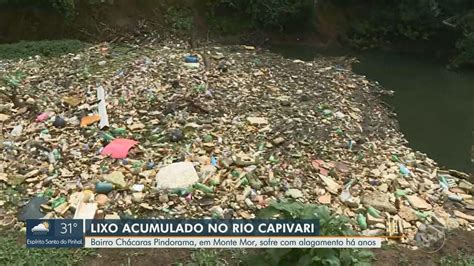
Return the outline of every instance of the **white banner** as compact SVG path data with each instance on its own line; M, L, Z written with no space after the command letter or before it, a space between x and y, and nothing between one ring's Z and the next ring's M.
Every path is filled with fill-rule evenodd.
M327 237L323 236L307 237L268 237L264 236L240 237L230 237L226 236L222 237L191 237L187 236L169 237L114 237L116 236L97 237L85 236L85 248L381 248L383 237Z

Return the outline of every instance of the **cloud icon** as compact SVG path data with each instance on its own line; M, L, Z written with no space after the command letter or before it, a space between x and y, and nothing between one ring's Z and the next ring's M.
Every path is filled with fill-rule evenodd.
M48 230L49 224L46 222L39 224L35 226L30 230L33 232L49 232L49 228Z

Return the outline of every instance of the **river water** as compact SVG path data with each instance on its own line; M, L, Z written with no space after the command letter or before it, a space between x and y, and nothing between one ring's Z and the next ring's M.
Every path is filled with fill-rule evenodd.
M471 158L474 134L473 128L474 122L474 72L464 71L453 71L446 69L445 64L427 55L411 54L402 54L390 52L378 51L362 53L338 49L320 49L309 46L295 45L274 45L270 49L286 57L304 60L310 60L320 55L357 57L360 62L353 65L353 70L371 80L378 81L384 88L395 91L394 96L384 98L386 102L393 106L398 118L400 127L411 147L427 154L441 165L448 168L461 170L473 174L474 164Z

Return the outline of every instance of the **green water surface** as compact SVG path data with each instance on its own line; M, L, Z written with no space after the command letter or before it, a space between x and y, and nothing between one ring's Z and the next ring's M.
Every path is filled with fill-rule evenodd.
M353 70L357 73L365 76L369 79L377 81L386 89L395 91L394 96L385 98L386 102L393 106L398 117L400 127L411 147L427 154L442 166L447 168L460 170L472 173L473 168L472 155L474 115L474 102L473 98L474 86L474 71L455 71L447 69L445 62L440 62L429 56L379 51L375 52L359 53L338 49L318 49L310 46L292 45L280 46L272 46L271 50L287 57L308 60L321 55L344 56L357 57L360 62L353 65Z

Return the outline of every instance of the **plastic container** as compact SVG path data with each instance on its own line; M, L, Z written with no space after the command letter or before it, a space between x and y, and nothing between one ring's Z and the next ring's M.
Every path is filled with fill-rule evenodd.
M113 185L112 183L104 182L97 182L96 185L95 189L97 193L100 193L104 194L108 193L113 190Z
M185 63L197 63L199 62L199 58L196 56L192 55L188 55L187 57L186 55L184 59Z

